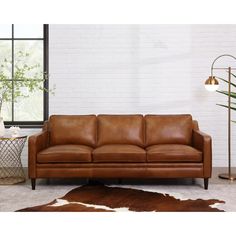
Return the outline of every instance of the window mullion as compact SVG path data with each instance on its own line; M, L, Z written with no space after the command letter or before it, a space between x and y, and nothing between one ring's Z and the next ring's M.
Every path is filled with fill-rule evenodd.
M45 73L48 77L49 69L49 41L48 43L49 37L49 25L44 24L43 29L44 44L43 47L43 73L44 71L43 79L46 79L45 78ZM44 115L43 119L46 120L48 119L49 107L49 96L48 92L44 91L43 94L43 117ZM44 80L44 88L48 89L49 87L49 82L47 78L46 80Z

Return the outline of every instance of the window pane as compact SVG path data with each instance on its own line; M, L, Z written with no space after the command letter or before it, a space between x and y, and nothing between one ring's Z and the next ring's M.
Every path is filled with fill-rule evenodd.
M10 24L0 24L0 38L12 38L12 25Z
M20 41L15 40L15 66L14 71L15 75L14 79L20 79L24 78L31 79L43 79L43 42L38 40L26 40ZM26 85L21 81L14 83L14 95L21 93L22 94L28 97L20 97L16 98L14 108L14 121L43 121L43 92L38 89L36 91L30 92L29 87L23 87ZM38 82L37 85L43 87L43 82Z
M10 102L4 102L2 108L1 116L3 117L4 122L7 121L12 121L12 103Z
M43 25L39 25L35 24L34 25L26 24L15 24L14 27L14 37L17 38L43 38Z
M14 69L15 73L15 77L17 77L17 72L22 71L25 67L25 73L24 75L30 78L40 79L44 78L42 77L43 69L43 42L38 40L26 40L28 41L22 40L16 40L15 43L15 56L14 54L15 60L15 67ZM31 67L31 69L28 68Z
M12 63L11 64L12 56L11 41L7 40L9 41L4 40L0 40L0 73L1 75L0 80L4 78L3 77L4 75L6 79L11 79Z
M18 91L20 90L22 94L23 94L28 97L22 97L16 98L16 100L14 106L14 120L17 121L42 121L43 119L43 93L40 89L36 91L31 93L26 87L20 87L20 86L19 82L15 82L14 88ZM41 86L43 86L43 82L41 82Z
M12 82L10 81L11 77L12 66L11 61L11 41L8 41L0 40L0 96L1 98L4 92L6 96L10 100L12 96L12 92L11 88ZM11 102L3 101L2 110L0 115L3 117L4 121L11 121L12 119L12 115Z

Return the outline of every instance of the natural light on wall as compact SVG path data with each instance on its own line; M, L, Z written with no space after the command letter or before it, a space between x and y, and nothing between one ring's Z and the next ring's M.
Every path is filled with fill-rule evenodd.
M43 25L10 25L0 25L0 62L1 70L0 72L7 76L8 81L4 85L4 81L0 80L0 95L7 83L11 86L12 100L3 103L1 115L4 119L4 121L14 122L43 121L44 109L43 91L41 90L32 93L29 88L22 86L22 82L19 75L15 74L19 72L19 68L21 69L25 68L25 76L31 79L36 79L43 78L44 68L44 29ZM25 97L19 97L13 101L13 97L16 96L19 91L24 94ZM41 86L44 87L43 80Z

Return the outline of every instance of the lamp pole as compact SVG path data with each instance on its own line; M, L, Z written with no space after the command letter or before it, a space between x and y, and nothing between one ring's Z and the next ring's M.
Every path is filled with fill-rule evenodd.
M236 179L236 175L231 173L231 108L230 110L231 104L231 95L230 97L231 89L231 76L232 70L235 70L236 68L230 68L232 67L225 68L219 67L221 68L214 67L215 62L220 58L225 57L230 57L236 60L236 57L233 56L229 54L223 54L214 59L214 60L211 66L211 75L207 81L206 79L205 85L209 86L213 85L215 91L217 89L219 83L218 82L213 75L213 70L227 70L228 72L228 173L219 174L219 178L231 180L232 181Z
M231 108L230 110L231 104L231 96L228 96L228 174L230 179L231 177ZM231 67L229 67L228 70L228 82L229 80L228 87L228 94L232 93L231 92ZM226 177L223 175L218 176L222 178Z

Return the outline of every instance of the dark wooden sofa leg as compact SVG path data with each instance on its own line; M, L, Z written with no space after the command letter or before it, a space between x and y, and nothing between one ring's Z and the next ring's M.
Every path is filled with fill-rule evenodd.
M32 178L31 181L32 190L35 190L36 183L36 179L34 178Z
M208 188L208 186L209 178L204 178L204 189L207 190Z

